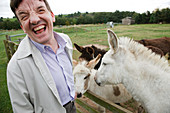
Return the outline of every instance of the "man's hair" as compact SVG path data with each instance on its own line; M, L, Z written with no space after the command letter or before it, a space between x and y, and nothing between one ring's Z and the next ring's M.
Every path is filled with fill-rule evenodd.
M15 11L16 11L16 10L19 6L22 1L23 0L10 0L10 5L11 9L17 18L18 18ZM44 1L45 4L47 8L51 13L52 11L47 1L48 0L38 0L40 1Z

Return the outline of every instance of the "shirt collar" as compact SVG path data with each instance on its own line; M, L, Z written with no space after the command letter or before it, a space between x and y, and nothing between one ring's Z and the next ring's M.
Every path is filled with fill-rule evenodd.
M56 39L59 46L59 49L61 49L65 48L67 42L58 34L56 32L52 32L54 33L54 38ZM50 47L36 42L29 38L34 45L41 51L39 52L43 52L47 50L44 49L47 47Z

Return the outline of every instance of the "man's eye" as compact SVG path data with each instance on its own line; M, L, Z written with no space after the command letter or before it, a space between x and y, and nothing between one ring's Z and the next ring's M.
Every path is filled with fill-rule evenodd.
M21 19L23 20L23 19L27 17L25 16L24 15Z
M23 16L22 15L21 20L26 20L27 16Z
M39 12L42 13L46 10L43 9L40 9Z

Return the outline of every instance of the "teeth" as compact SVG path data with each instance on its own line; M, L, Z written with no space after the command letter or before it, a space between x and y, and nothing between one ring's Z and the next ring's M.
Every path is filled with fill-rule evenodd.
M43 25L39 26L35 28L34 27L34 31L37 31L45 27L46 26Z

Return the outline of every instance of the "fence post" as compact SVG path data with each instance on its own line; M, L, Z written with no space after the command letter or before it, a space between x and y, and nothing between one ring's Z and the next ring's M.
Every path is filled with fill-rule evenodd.
M15 53L18 47L18 44L15 43L11 41L7 40L3 40L5 47L6 53L8 60L7 62L9 62L9 61L14 53Z
M9 45L8 40L3 40L5 47L6 53L8 60L7 62L9 62L10 58L11 60L12 54L11 56Z
M10 40L11 42L11 40L10 36L6 35L6 40Z
M16 50L16 48L15 46L17 46L14 42L10 42L9 44L12 56L15 52Z

